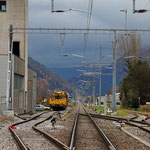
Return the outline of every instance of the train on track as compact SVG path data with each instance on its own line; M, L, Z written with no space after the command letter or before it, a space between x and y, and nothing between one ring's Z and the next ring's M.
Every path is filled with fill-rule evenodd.
M56 91L50 95L49 105L51 109L59 111L60 110L65 110L67 108L68 102L68 96L66 92L58 90L59 91Z

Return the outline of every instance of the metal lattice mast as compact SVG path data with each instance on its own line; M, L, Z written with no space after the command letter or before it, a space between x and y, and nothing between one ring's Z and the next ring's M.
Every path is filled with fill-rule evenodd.
M101 70L102 58L102 47L100 45L100 60L99 73L99 110L101 110L101 76L102 78L101 74Z
M116 112L116 55L117 41L116 32L114 32L114 40L112 44L113 56L113 80L112 93L113 97L112 102L112 111L115 112Z
M6 104L7 110L8 110L12 109L12 105L11 107L12 101L12 58L13 44L13 25L10 25L9 32L9 44L8 59L8 65L7 80L7 89Z
M93 82L93 100L94 106L96 101L95 98L95 74L96 76L95 71L95 63L93 66L93 75L94 73Z

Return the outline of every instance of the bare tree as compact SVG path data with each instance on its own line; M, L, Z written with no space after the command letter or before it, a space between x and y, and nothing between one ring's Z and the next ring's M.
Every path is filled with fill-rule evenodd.
M134 34L136 33L131 33L127 35L120 35L118 38L118 45L117 54L119 58L120 56L120 62L122 66L124 71L127 72L128 72L128 68L130 65L132 63L138 59L139 51L141 51L142 50L141 45L141 36L139 35ZM132 59L129 57L133 56L133 58Z

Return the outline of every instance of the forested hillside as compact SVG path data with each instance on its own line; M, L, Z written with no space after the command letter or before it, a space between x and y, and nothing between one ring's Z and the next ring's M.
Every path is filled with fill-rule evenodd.
M37 73L37 98L41 98L45 96L46 95L47 95L52 91L56 89L64 90L68 92L71 92L71 84L65 80L60 77L60 76L53 72L49 69L47 68L43 65L36 61L30 57L29 56L28 64L30 69L31 69Z

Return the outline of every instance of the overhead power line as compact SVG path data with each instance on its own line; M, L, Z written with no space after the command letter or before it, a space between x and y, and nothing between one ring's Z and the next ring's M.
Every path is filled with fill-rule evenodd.
M89 12L87 16L87 22L86 27L87 31L84 35L84 58L85 60L85 55L87 47L88 39L89 31L88 31L90 27L90 25L92 14L93 6L94 0L89 0L88 7L88 12Z

